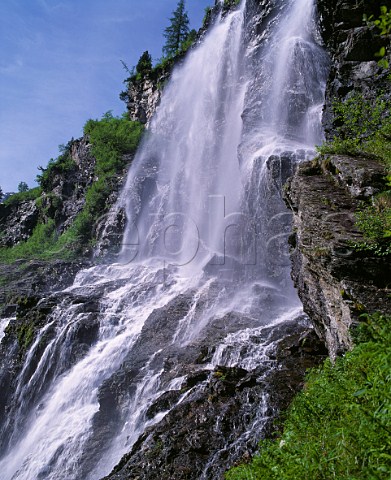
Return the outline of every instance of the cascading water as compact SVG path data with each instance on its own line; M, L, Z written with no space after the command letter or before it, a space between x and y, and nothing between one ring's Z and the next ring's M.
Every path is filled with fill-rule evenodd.
M158 422L168 410L150 416L148 409L165 391L179 390L187 375L186 364L202 342L213 342L212 353L203 369L217 365L236 366L251 370L264 362L274 340L272 326L299 318L302 310L290 280L286 246L289 218L280 196L282 184L296 162L312 155L314 145L321 142L320 116L328 61L316 41L313 0L277 1L264 26L264 42L255 43L249 0L237 10L217 20L200 45L191 52L184 63L174 71L155 116L132 165L120 201L126 208L128 220L119 263L80 271L72 287L61 293L62 299L31 346L23 369L18 373L17 388L9 402L7 418L1 423L2 440L0 465L1 479L48 480L97 479L108 473L148 426ZM247 441L250 435L260 435L266 411L261 406L251 431L236 441ZM220 457L218 450L206 462L201 478L212 478L209 468ZM176 402L184 402L190 391L184 391ZM169 357L173 367L166 367Z

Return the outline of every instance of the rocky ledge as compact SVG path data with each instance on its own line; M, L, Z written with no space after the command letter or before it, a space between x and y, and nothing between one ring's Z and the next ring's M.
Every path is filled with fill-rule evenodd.
M327 344L331 358L351 347L350 327L358 322L362 312L391 312L390 282L391 274L391 258L377 256L367 251L359 251L351 245L364 240L362 236L355 225L355 212L361 201L376 193L380 187L385 174L383 167L376 161L368 158L338 156L328 156L301 164L293 178L288 183L285 193L286 201L294 213L293 232L290 241L292 249L291 256L293 264L292 275L305 309L312 321L318 334Z
M31 260L31 261L20 260L10 264L0 264L0 314L4 317L11 317L16 313L19 303L31 298L40 299L56 291L59 291L71 285L78 271L90 265L88 260L71 261L56 260L50 261Z

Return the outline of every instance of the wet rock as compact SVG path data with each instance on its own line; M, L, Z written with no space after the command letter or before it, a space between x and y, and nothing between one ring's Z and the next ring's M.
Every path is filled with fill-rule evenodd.
M0 429L1 433L0 448L1 452L5 450L13 431L19 434L26 419L50 386L52 379L64 373L84 357L92 345L97 341L100 325L98 317L99 307L97 298L90 297L87 301L81 302L71 294L62 292L43 297L37 296L19 297L17 303L16 318L12 318L5 331L5 335L0 344ZM55 312L66 308L74 304L73 317L68 319L68 323L63 324L59 323L60 318ZM14 397L17 387L22 388L25 394L22 406L16 403ZM44 372L39 378L32 381L35 373L40 367ZM46 349L51 344L50 355L46 357L44 353ZM63 335L58 335L61 329Z
M275 429L273 422L281 410L287 407L293 396L302 387L305 369L318 363L325 355L325 349L313 331L296 322L279 327L267 329L264 334L276 340L275 347L269 350L269 361L252 370L236 367L218 366L213 370L196 370L188 374L180 389L164 393L148 409L148 418L171 407L168 414L156 425L148 428L139 438L128 455L124 456L120 463L106 479L148 479L169 478L174 480L185 479L220 479L228 467L236 462L248 459L256 449L260 437L270 436Z
M15 305L17 300L21 298L26 298L31 296L40 298L48 294L65 288L71 285L78 271L88 266L90 262L83 260L73 262L58 260L45 262L45 261L34 260L26 262L22 260L9 264L0 264L0 278L2 281L0 285L0 304L4 309L11 308L9 305ZM2 315L7 316L4 311Z

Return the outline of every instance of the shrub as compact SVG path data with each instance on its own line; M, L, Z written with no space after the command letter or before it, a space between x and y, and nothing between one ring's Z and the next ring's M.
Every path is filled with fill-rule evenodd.
M30 238L26 241L22 242L11 248L0 248L0 259L2 262L9 263L20 259L33 258L40 258L45 257L46 252L48 252L51 247L53 247L57 239L54 222L53 220L50 220L46 223L39 223L35 228Z
M88 136L92 146L92 153L96 159L94 174L96 179L88 189L86 194L84 207L71 226L58 238L53 219L43 220L49 214L43 207L43 202L39 197L42 191L46 192L46 197L52 197L52 208L60 207L62 199L51 192L56 175L65 173L75 168L75 164L71 156L71 149L73 141L59 147L61 154L56 160L51 160L47 168L41 168L42 174L38 176L40 187L26 192L15 194L4 202L11 204L30 199L37 199L37 205L40 209L41 219L39 223L28 240L10 248L0 248L0 261L9 262L25 258L40 258L44 259L61 258L67 259L87 252L93 240L95 222L107 209L107 198L113 190L116 176L123 173L130 160L123 155L132 153L136 150L144 128L140 123L130 121L126 115L115 117L109 111L99 120L88 120L85 125L84 132Z

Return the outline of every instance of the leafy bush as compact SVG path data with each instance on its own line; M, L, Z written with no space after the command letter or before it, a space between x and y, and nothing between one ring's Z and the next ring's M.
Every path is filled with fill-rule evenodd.
M136 72L141 75L144 75L152 70L152 58L148 51L145 51L141 56L136 66Z
M124 154L131 153L135 151L138 145L144 127L138 122L134 122L128 119L126 113L121 117L114 117L111 112L107 112L103 116L101 120L88 120L84 127L84 134L88 135L92 146L92 153L97 161L97 169L95 173L99 176L100 174L110 172L118 172L125 167L126 163L121 157Z
M374 198L372 204L367 206L364 205L362 209L356 212L356 224L363 233L366 241L354 244L354 247L359 250L370 251L380 256L391 255L391 191L387 191L379 194Z
M282 435L274 441L261 441L259 455L255 456L251 463L231 469L226 475L226 480L253 479L297 480L308 479L314 480L345 479L389 479L391 468L391 393L390 389L391 371L391 316L376 315L368 316L356 335L358 345L344 357L337 359L335 366L328 359L321 368L313 370L308 376L304 391L296 397L287 415Z
M27 192L29 189L28 184L26 182L22 181L18 184L18 192L21 193Z
M115 177L122 172L128 164L128 159L124 158L125 154L133 153L137 149L144 127L138 122L130 121L125 113L122 117L114 117L111 112L107 112L100 120L88 120L84 127L84 134L89 136L92 147L91 151L96 160L96 164L94 173L97 178L87 191L83 210L77 217L73 225L59 240L57 247L66 248L71 246L71 250L77 253L93 240L93 228L96 221L107 209L107 198L113 190Z
M391 11L388 11L387 5L380 6L380 14L378 18L374 20L374 16L373 15L368 18L365 14L363 20L369 25L374 25L378 28L379 32L382 37L386 38L390 35L391 31ZM387 53L388 48L386 46L382 46L376 54L377 57L380 57L379 65L385 68L389 68L389 62L385 57Z

